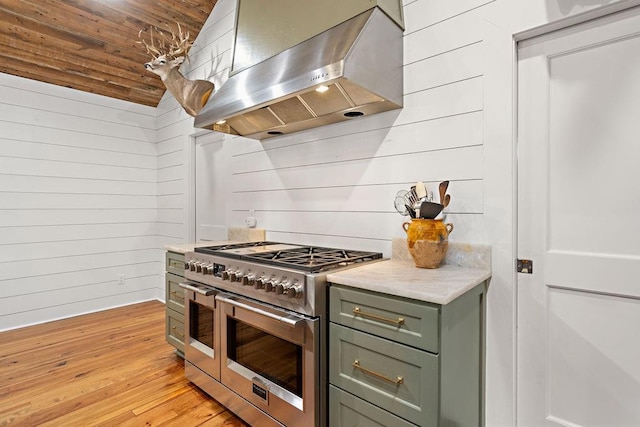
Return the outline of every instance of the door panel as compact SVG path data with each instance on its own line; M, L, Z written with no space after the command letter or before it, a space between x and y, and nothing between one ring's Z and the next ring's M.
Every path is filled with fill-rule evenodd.
M640 146L637 140L640 130L640 14L636 8L523 42L518 47L518 258L533 259L533 274L518 274L517 404L518 426L623 426L640 425L640 329L640 287L637 279L640 269Z
M629 351L629 332L640 323L640 300L555 288L551 287L548 292L549 370L548 396L549 414L581 426L637 425L638 415L637 405L639 401L638 388L640 381L637 352Z
M638 182L629 178L634 176L640 160L640 119L638 96L640 92L640 55L629 56L629 52L640 52L640 37L634 35L629 39L615 40L582 49L559 53L549 57L549 102L548 106L549 126L549 250L576 251L600 254L640 256L640 222L637 217L640 212L640 198Z
M213 132L196 137L194 162L195 172L194 192L195 210L195 240L227 240L226 214L226 203L231 193L229 187L230 180L226 178L230 173L229 169L224 137L217 133Z

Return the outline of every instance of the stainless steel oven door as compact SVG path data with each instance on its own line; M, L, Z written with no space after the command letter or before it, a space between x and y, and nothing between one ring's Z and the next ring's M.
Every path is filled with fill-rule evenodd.
M237 296L221 293L216 298L219 304L221 333L221 382L251 403L288 427L321 425L322 385L320 379L320 353L319 349L320 319L306 317Z
M213 378L220 380L220 339L219 316L215 298L219 291L204 285L192 282L183 282L178 285L185 289L185 359Z

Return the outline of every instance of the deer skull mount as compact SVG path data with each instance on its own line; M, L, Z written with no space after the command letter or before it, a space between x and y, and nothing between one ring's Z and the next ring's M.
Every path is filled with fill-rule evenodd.
M145 47L147 53L154 57L151 61L144 64L145 69L159 76L166 88L174 97L188 114L195 117L205 104L215 87L213 83L206 80L189 80L180 73L179 67L188 57L188 52L192 44L189 40L189 33L184 34L179 23L177 24L178 31L177 33L170 27L171 37L154 27L148 27L149 41L144 40L142 36L143 30L139 32L140 43Z

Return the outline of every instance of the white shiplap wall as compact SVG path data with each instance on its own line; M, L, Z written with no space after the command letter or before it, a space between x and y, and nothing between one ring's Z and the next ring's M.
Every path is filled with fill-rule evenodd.
M0 330L13 328L160 297L162 290L162 252L158 247L157 230L155 109L7 75L0 75ZM119 274L124 276L124 285L118 285Z
M230 155L232 177L220 177L213 171L205 178L227 180L231 194L226 205L211 208L226 210L227 226L241 226L252 209L261 228L266 228L268 239L382 251L389 256L392 238L405 236L400 224L407 219L394 211L393 202L396 192L422 179L435 194L441 180L450 180L451 203L446 218L456 226L450 240L469 242L486 242L481 225L483 208L482 45L483 6L493 3L488 0L467 0L456 2L405 2L404 71L404 105L402 109L261 142L239 137L225 136L224 142ZM192 171L192 136L200 132L171 96L165 95L158 109L158 150L159 232L161 241L167 243L189 239L189 188ZM235 0L220 0L198 37L185 72L190 78L209 78L219 86L226 80L232 52Z
M253 210L261 228L266 228L268 239L382 251L390 256L392 238L405 236L400 224L407 219L394 211L393 200L396 192L422 179L437 195L437 183L450 179L451 204L448 209L447 220L456 224L450 240L469 242L486 242L480 223L483 211L483 147L482 109L483 97L482 42L483 6L493 2L486 0L467 0L455 2L405 2L404 71L404 105L402 109L261 142L227 135L225 142L230 146L232 171L230 200L226 205L228 226L243 226L245 217ZM218 81L222 82L226 76L230 59L235 1L220 0L206 28L200 35L191 78L202 77L202 65L214 58L218 68ZM177 121L167 127L167 156L188 161L188 157L178 149L185 144L185 132L194 132ZM171 167L188 169L188 165L176 166ZM169 108L167 114L176 114Z

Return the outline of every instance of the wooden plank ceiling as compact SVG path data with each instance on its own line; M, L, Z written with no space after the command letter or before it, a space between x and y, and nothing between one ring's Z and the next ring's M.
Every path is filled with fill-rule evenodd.
M166 30L168 24L180 23L183 29L190 32L190 39L194 40L218 0L0 0L0 72L85 91L149 106L157 106L165 90L159 77L145 70L143 64L151 58L137 42L139 30L151 26Z

